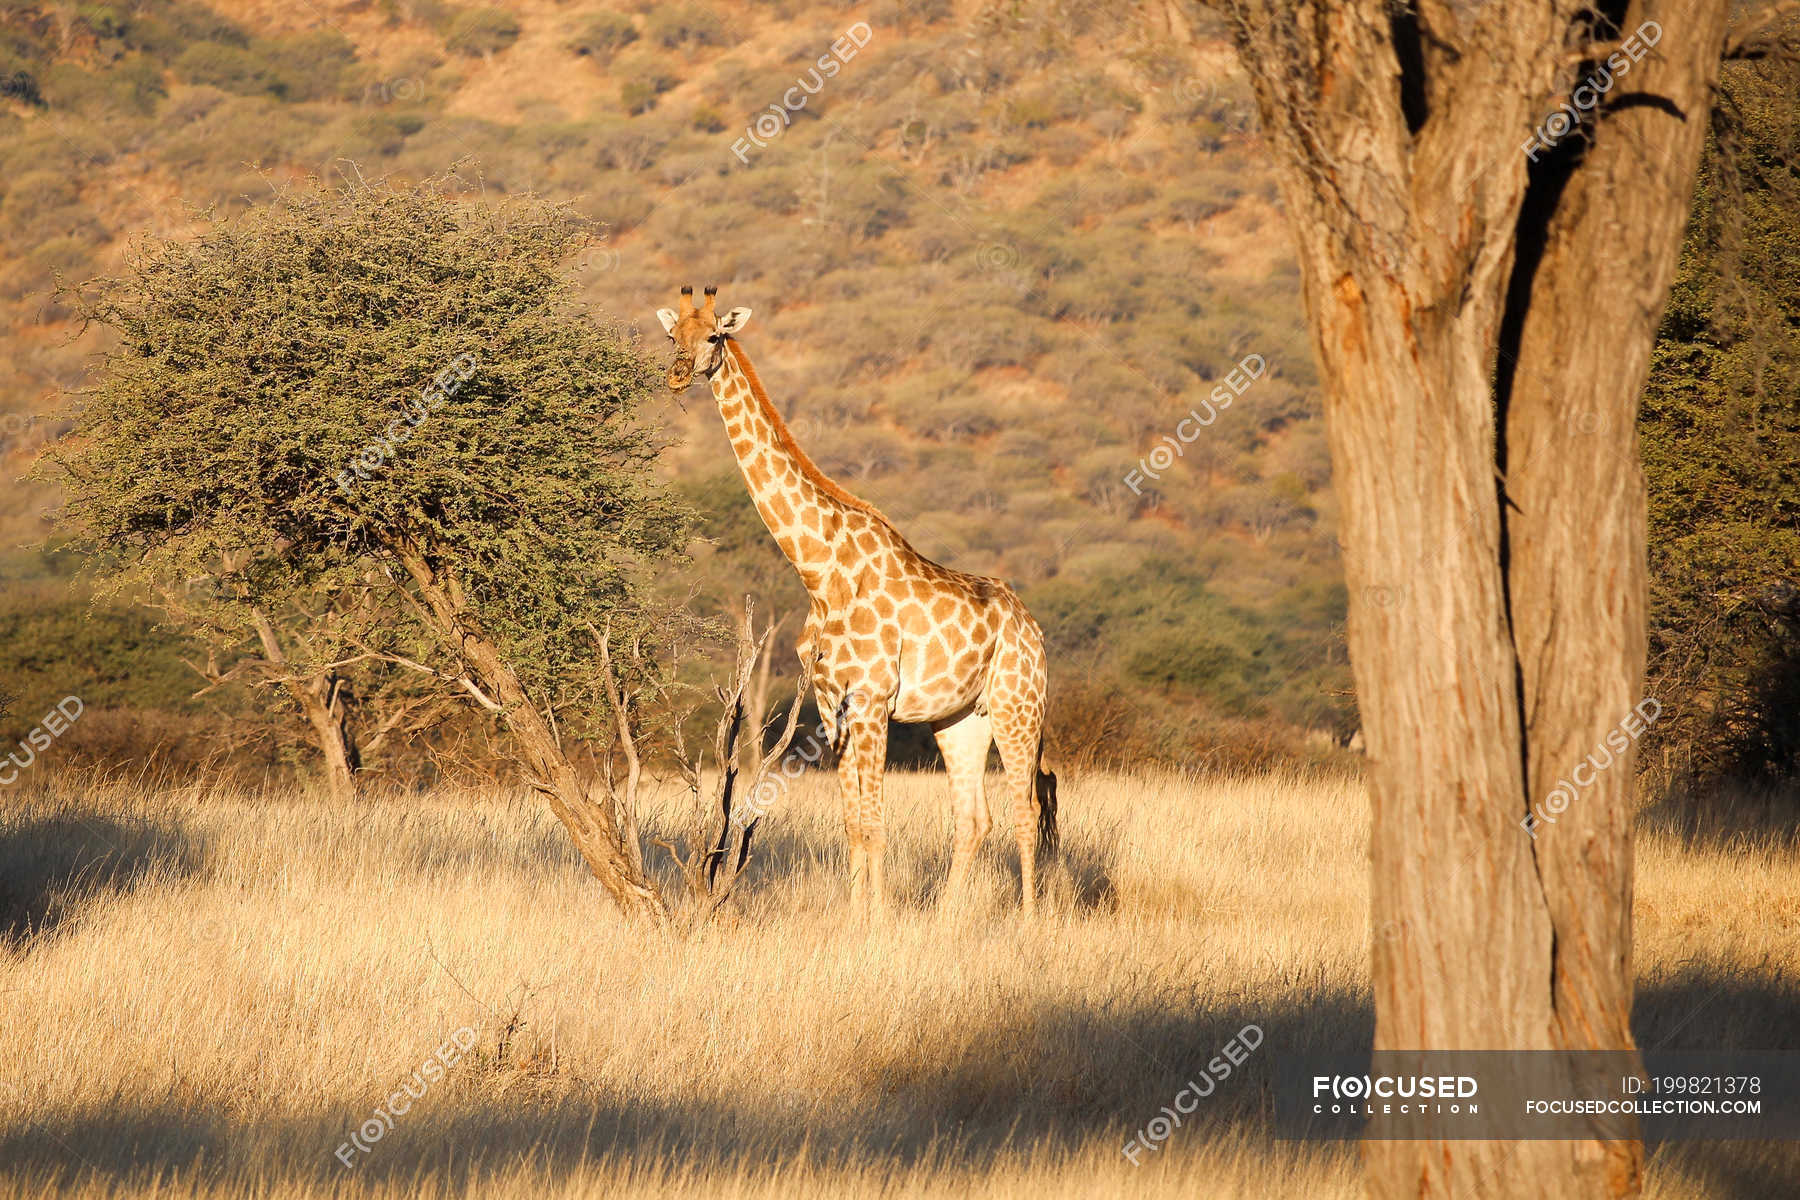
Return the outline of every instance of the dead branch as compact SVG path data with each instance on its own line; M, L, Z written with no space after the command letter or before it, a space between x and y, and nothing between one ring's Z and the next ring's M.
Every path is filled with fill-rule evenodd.
M728 903L751 860L751 844L761 813L751 813L746 821L738 812L738 799L746 790L753 792L774 766L791 740L811 673L803 668L783 732L773 748L758 759L748 778L748 789L741 785L746 776L739 771L740 741L748 721L747 696L778 622L757 633L753 601L747 596L741 615L733 670L727 683L715 690L722 708L715 728L712 749L717 773L707 802L700 799L707 794L704 776L704 754L691 756L677 735L675 751L679 769L696 804L696 823L685 852L668 839L657 839L676 865L692 903L685 923L689 934L703 926ZM716 837L709 834L708 812L715 814L719 823Z

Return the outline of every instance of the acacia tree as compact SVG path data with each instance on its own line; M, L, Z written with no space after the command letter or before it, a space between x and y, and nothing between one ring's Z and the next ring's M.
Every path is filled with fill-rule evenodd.
M590 237L586 225L564 208L526 197L495 205L454 196L447 180L406 188L362 184L292 189L235 220L212 222L197 238L137 246L122 275L89 288L86 315L118 332L77 407L74 434L53 458L70 527L154 587L209 574L241 610L274 613L317 596L353 596L374 583L391 614L429 649L420 660L347 625L336 631L350 646L340 661L309 661L302 670L338 670L374 660L415 672L496 712L516 740L527 776L566 826L589 867L623 909L661 919L665 909L645 877L630 814L581 779L562 743L606 718L602 701L554 715L558 699L601 696L591 630L629 622L645 566L674 553L686 534L683 511L663 495L651 472L658 444L634 413L653 388L656 368L621 334L577 308L562 266Z
M1642 702L1645 652L1645 500L1634 418L1677 252L1726 38L1726 0L1515 0L1474 6L1437 0L1221 0L1255 93L1296 242L1314 347L1324 373L1334 485L1341 500L1350 646L1368 751L1373 813L1372 906L1380 937L1373 952L1377 1048L1630 1049L1633 756L1628 750L1548 823L1533 823L1561 782ZM1373 1142L1364 1147L1369 1187L1377 1196L1626 1195L1640 1187L1641 1147L1597 1138L1563 1142Z
M426 732L460 708L474 707L468 694L445 696L435 682L398 664L429 656L409 622L396 618L391 590L378 572L369 571L358 585L315 595L288 595L282 608L247 599L241 576L248 565L241 555L206 577L184 580L179 587L160 581L154 606L198 644L204 657L183 659L206 682L196 696L233 683L285 695L305 725L318 752L326 790L335 801L355 799L363 772L389 746Z

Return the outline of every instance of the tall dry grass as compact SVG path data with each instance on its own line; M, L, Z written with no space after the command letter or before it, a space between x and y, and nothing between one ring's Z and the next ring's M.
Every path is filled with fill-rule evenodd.
M297 795L246 796L39 777L7 797L0 854L0 1195L407 1196L1348 1196L1360 1187L1354 1147L1278 1141L1266 1089L1276 1055L1366 1043L1372 1029L1367 973L1367 806L1359 783L1335 777L1096 777L1063 781L1065 853L1046 917L1022 926L1004 827L990 841L968 913L940 919L930 907L948 859L942 776L890 778L893 921L873 932L843 921L842 836L829 779L804 777L770 820L736 917L678 945L619 922L539 803L514 795L447 793L339 806ZM1647 1046L1796 1047L1800 861L1791 842L1689 843L1647 832L1639 854L1640 1035ZM1791 1194L1800 1183L1800 1160L1788 1147L1738 1143L1659 1148L1651 1158L1649 1194L1662 1198ZM1164 1145L1133 1167L1121 1148L1227 1040L1253 1022L1266 1042ZM352 1168L333 1153L462 1026L476 1043ZM669 802L646 821L652 835L684 828L687 814Z

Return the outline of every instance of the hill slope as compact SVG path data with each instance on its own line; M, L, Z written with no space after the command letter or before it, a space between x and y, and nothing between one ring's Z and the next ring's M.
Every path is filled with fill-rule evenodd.
M79 380L95 334L77 336L52 282L106 270L134 232L180 233L190 206L233 209L267 195L269 177L356 171L420 179L460 163L487 188L563 197L606 226L607 241L580 266L590 302L661 341L652 313L682 283L718 283L723 302L756 310L743 342L804 445L828 472L890 513L920 548L945 563L1014 581L1048 627L1067 711L1137 752L1171 757L1292 740L1280 730L1354 728L1336 629L1342 610L1318 391L1271 183L1223 42L1186 56L1114 22L1102 4L1045 5L1026 12L940 2L827 12L792 4L619 6L526 0L502 11L417 2L246 3L219 7L152 1L131 6L8 5L0 77L10 80L0 132L3 337L0 401L9 477L59 428L43 418ZM709 516L695 570L712 604L754 587L779 612L801 597L753 522L709 401L697 390L665 414L679 440L668 465ZM6 544L40 540L45 495L8 483ZM1243 393L1217 393L1241 360L1260 365Z

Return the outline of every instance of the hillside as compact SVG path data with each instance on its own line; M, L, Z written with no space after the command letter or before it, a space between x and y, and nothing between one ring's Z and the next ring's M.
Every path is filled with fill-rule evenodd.
M742 341L802 442L828 472L887 511L928 555L1018 584L1051 635L1061 693L1093 737L1167 758L1295 745L1307 727L1345 738L1354 727L1338 628L1342 609L1318 391L1272 185L1224 42L1181 56L1116 26L1097 3L1010 10L944 3L823 12L789 4L616 6L531 0L500 11L421 2L258 3L5 6L3 62L0 320L7 547L40 542L49 494L13 480L60 428L52 414L79 380L97 334L80 332L53 283L105 272L135 233L179 234L197 209L235 210L269 195L269 182L311 174L419 179L455 168L488 189L564 198L601 225L604 239L580 266L586 300L662 347L652 314L683 283L718 283L724 303L756 310ZM668 406L669 471L707 516L693 571L713 605L752 587L780 612L798 608L800 593L753 522L709 400L698 389ZM1257 374L1223 412L1207 402L1242 360ZM23 603L16 582L1 600L0 623ZM38 569L15 556L5 574L30 579Z

